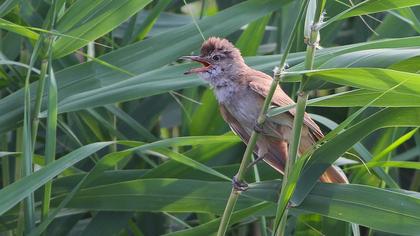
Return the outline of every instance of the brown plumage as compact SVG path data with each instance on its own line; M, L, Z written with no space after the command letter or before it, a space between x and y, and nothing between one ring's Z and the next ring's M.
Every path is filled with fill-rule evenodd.
M213 89L220 106L220 111L224 119L235 133L246 143L248 142L250 135L254 128L258 116L271 85L272 79L269 75L251 68L246 65L238 49L233 46L228 40L214 37L212 37L203 43L200 56L190 56L184 57L201 63L203 67L192 69L185 74L196 73L203 79L209 83ZM254 152L277 171L283 173L286 160L288 156L288 145L292 138L292 134L293 118L295 114L295 109L288 110L290 111L267 119L262 128L262 135L258 140ZM299 155L310 149L317 141L323 137L323 133L315 122L305 113L301 137L301 141L298 152ZM347 179L343 172L337 166L332 166L319 178L323 182L327 182L348 183ZM282 107L294 104L294 101L278 86L272 100L272 106Z

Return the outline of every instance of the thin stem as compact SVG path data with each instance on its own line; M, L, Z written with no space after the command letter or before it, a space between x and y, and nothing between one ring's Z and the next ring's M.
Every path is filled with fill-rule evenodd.
M49 77L48 100L47 130L45 156L45 166L53 162L55 158L56 146L57 114L57 86L51 62L52 60L52 55L50 51L49 60ZM48 217L50 204L52 184L52 181L50 181L45 184L42 208L42 220L44 220ZM52 43L48 46L52 47Z
M39 123L39 114L41 109L43 94L44 93L45 79L48 67L48 62L45 58L42 62L41 66L41 70L40 77L38 81L38 85L37 90L35 105L33 118L32 137L33 147L35 150L36 139Z
M261 236L267 236L267 223L266 218L265 216L261 216L260 219L260 230ZM255 182L260 182L260 177L258 167L256 164L252 166L254 171Z
M8 156L6 156L1 158L1 162L2 180L2 188L3 188L9 184L11 183L11 181L10 176L11 178L10 171L10 160ZM7 133L5 133L0 135L0 150L8 150L8 142ZM1 91L0 94L1 96Z
M265 122L266 118L266 114L271 103L272 98L277 87L286 63L286 60L292 46L299 23L302 19L304 14L304 10L309 0L303 0L301 8L291 33L289 36L286 48L282 56L279 67L280 69L277 68L274 75L274 78L271 84L269 92L265 100L262 108L260 112L257 120L257 124L261 125ZM233 188L232 189L228 201L221 219L217 235L221 236L225 235L229 224L230 218L234 209L236 202L239 197L240 193ZM253 131L249 140L238 171L236 177L238 181L242 181L245 173L245 171L251 160L252 154L256 144L259 134Z
M57 114L57 87L53 70L52 63L52 47L54 40L55 36L49 35L47 39L46 46L47 47L46 52L42 65L44 70L48 70L48 86L48 108L47 121L46 136L45 159L45 166L53 162L55 158L56 146ZM41 217L43 222L48 217L50 205L51 193L52 185L52 181L50 181L45 184L44 188L44 192L41 211ZM57 1L53 0L49 11L49 17L46 23L48 31L49 30L53 29L57 12ZM45 73L41 75L43 82L38 85L42 88L36 99L42 102ZM36 127L33 134L35 138L37 134L38 118L38 114L40 110L40 104L37 111L35 114L36 123Z
M292 131L293 135L293 139L290 144L288 156L285 169L284 177L282 183L282 189L278 203L278 207L276 215L275 226L275 233L279 236L284 235L288 213L288 209L287 205L294 189L288 189L288 180L291 175L297 156L300 143L301 133L303 125L306 106L308 98L308 92L303 89L308 79L304 76L300 84L296 109ZM305 69L309 70L313 69L314 60L316 48L318 46L319 32L319 22L322 21L322 14L324 2L320 1L316 10L318 11L315 17L314 22L311 26L310 36L308 40L305 61Z
M32 140L31 119L31 106L30 83L30 78L33 66L34 66L42 41L42 37L40 37L36 43L31 56L28 70L25 81L24 92L24 110L23 135L23 155L22 166L23 176L27 176L31 175L32 171L33 146ZM25 232L29 232L35 225L35 216L34 195L32 192L28 197L24 199L24 206L25 228Z
M237 199L239 198L240 192L238 191L234 188L232 188L228 201L221 219L221 223L220 223L218 231L217 236L224 236L227 230L230 220L233 211L236 204ZM254 132L252 132L251 136L244 154L243 157L240 167L236 176L238 181L244 180L243 179L243 177L245 173L246 167L249 165L251 156L256 143L258 137L258 133Z

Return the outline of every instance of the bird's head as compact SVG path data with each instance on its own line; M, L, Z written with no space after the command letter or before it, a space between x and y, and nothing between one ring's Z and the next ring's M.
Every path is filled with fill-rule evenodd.
M185 56L181 58L195 61L201 63L203 66L199 68L194 68L184 73L189 74L196 73L200 75L206 74L211 75L216 75L219 73L228 73L245 65L244 61L239 50L231 43L228 40L216 37L211 37L203 43L201 47L201 52L199 56Z

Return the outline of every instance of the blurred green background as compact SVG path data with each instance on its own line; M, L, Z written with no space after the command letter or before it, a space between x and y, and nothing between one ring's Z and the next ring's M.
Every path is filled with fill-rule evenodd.
M0 4L0 145L1 184L0 197L0 235L112 235L214 235L231 189L230 179L237 171L245 147L224 122L219 113L217 103L209 87L196 76L184 76L183 72L197 65L179 62L178 58L184 55L197 54L203 39L212 36L226 37L240 49L248 64L271 75L274 67L278 65L297 15L301 1L283 0L206 0L196 1L166 0L2 0ZM326 1L326 25L321 31L320 46L315 55L315 68L326 70L305 74L303 63L305 58L304 21L300 23L287 63L290 74L281 83L282 88L295 100L299 84L294 82L304 75L314 79L310 89L310 100L308 110L326 134L345 120L349 121L344 130L327 142L314 155L314 164L324 155L331 162L340 157L336 163L342 166L352 183L348 186L317 184L300 205L292 210L287 222L287 235L353 235L349 221L363 225L360 235L418 235L420 231L420 164L420 135L416 127L420 126L420 0L350 1ZM239 198L228 235L270 235L281 176L263 163L259 163L257 172L249 170L246 181L253 183L258 172L261 180ZM309 173L317 168L309 164L305 170ZM315 181L303 176L300 183ZM307 185L301 184L300 194Z

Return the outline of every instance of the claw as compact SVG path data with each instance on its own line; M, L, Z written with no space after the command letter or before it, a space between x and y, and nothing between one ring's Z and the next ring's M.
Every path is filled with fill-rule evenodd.
M249 188L247 183L244 181L239 181L237 177L237 175L235 175L232 179L232 185L235 190L239 192L245 191Z
M254 130L255 132L260 134L263 133L263 124L259 124L257 121L254 126Z

